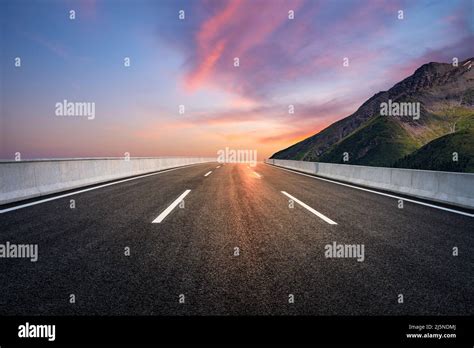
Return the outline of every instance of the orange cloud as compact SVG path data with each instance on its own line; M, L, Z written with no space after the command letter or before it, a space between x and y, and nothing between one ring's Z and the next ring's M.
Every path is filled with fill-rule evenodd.
M190 90L194 90L207 79L216 63L221 56L225 47L225 40L219 40L216 45L215 41L216 35L223 29L221 28L227 24L236 13L242 2L241 0L230 0L222 12L211 18L203 24L201 29L197 34L196 38L198 47L198 56L202 60L192 72L187 77L185 81L185 86Z
M222 54L225 46L225 41L220 41L208 56L205 58L194 72L188 76L185 82L185 87L189 90L194 90L206 80L210 74L214 66Z
M262 44L281 26L288 21L286 7L296 10L302 6L304 0L294 0L290 2L278 1L270 8L267 3L237 0L229 0L223 9L202 24L195 37L197 48L195 58L197 62L193 69L188 73L184 80L187 90L192 91L220 76L225 75L228 70L219 68L219 60L228 59L231 67L232 57L243 57L245 53ZM228 85L227 89L239 95L238 87ZM245 61L248 68L252 63L250 58Z

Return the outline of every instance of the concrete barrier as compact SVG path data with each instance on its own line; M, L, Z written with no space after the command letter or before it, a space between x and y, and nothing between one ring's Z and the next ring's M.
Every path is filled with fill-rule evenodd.
M462 173L390 168L337 164L287 160L269 159L264 162L277 166L317 175L323 177L372 188L380 189L392 192L468 208L474 208L474 174L468 173Z
M216 158L194 157L162 157L160 158L131 158L127 161L123 158L96 158L74 159L42 160L6 161L0 161L0 204L4 204L45 195L124 178L182 166L216 161Z

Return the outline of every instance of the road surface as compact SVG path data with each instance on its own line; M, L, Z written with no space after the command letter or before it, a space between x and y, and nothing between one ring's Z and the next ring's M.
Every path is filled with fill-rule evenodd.
M400 210L397 199L317 179L260 163L254 167L243 164L208 163L182 168L99 188L0 214L0 243L38 244L39 256L37 263L26 259L0 259L0 315L338 315L472 315L474 292L474 244L473 217L408 202ZM364 259L361 263L354 258L325 258L325 246L332 243L364 245ZM453 256L453 247L459 248L459 256ZM75 209L70 208L70 199L75 199ZM289 303L290 294L294 296L294 303ZM70 303L72 293L76 303ZM125 256L127 247L131 256Z

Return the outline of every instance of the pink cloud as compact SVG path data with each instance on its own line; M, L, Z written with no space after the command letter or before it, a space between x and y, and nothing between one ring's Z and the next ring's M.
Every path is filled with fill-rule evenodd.
M282 131L275 135L261 137L257 139L258 143L264 143L273 144L286 143L290 144L298 142L315 134L322 130L325 127L315 127L310 130L305 130L301 129L294 131Z
M297 10L303 4L303 0L284 1L276 0L271 5L263 2L252 2L240 0L229 0L223 8L219 10L201 25L195 37L196 43L195 58L197 62L185 77L184 82L187 89L192 91L204 85L211 84L224 72L232 67L234 57L244 58L245 54L263 43L284 23L288 20L288 9ZM249 58L245 64L250 67L251 62ZM233 90L238 92L238 86Z
M221 89L254 101L265 99L272 88L284 83L301 79L317 78L321 82L327 79L347 78L350 74L361 75L371 70L371 62L381 59L379 51L364 42L374 37L380 38L387 29L387 18L396 19L396 10L400 8L399 2L376 1L362 4L349 4L342 9L336 20L331 20L326 13L327 8L334 9L319 2L299 0L290 1L286 0L260 1L230 0L212 11L211 17L200 24L195 35L195 48L190 54L188 65L189 70L184 77L184 85L188 91L192 92L204 86ZM351 69L341 70L342 59L347 56L354 62L361 61ZM237 69L233 68L233 57L240 57L241 66ZM289 20L287 14L290 9L295 11L295 20ZM363 32L364 41L360 41L355 37Z
M205 22L203 24L196 36L198 55L200 61L196 67L186 76L185 82L185 86L189 89L193 90L206 81L214 68L215 64L219 60L226 45L226 40L218 40L217 35L228 22L235 16L238 9L242 2L241 0L231 0L223 10Z

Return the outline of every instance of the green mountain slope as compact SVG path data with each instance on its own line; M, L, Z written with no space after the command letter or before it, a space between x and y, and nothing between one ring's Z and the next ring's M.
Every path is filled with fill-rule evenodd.
M378 116L356 131L333 146L320 156L319 161L333 163L344 163L342 154L346 152L349 154L349 163L359 165L388 166L400 158L412 152L418 148L415 140L411 138L408 132L398 123L386 117Z
M394 167L431 170L436 170L460 172L474 172L474 111L467 109L458 108L449 112L459 116L453 133L447 134L432 141L410 154L395 162Z
M319 133L274 154L271 158L341 163L376 166L399 167L441 170L472 171L470 165L462 165L459 161L456 167L449 166L443 161L434 161L430 164L425 160L421 159L424 154L432 159L436 157L433 152L445 153L453 147L470 143L468 138L471 134L468 126L474 116L474 69L468 69L464 64L467 60L454 67L450 64L436 63L428 63L416 70L414 74L395 85L387 91L378 93L363 103L355 113L331 125ZM420 103L420 117L398 116L381 116L381 104L389 101L401 103L411 102ZM462 163L470 163L474 157L473 147L462 145ZM343 162L345 152L349 154L349 162ZM441 141L446 135L448 140Z

